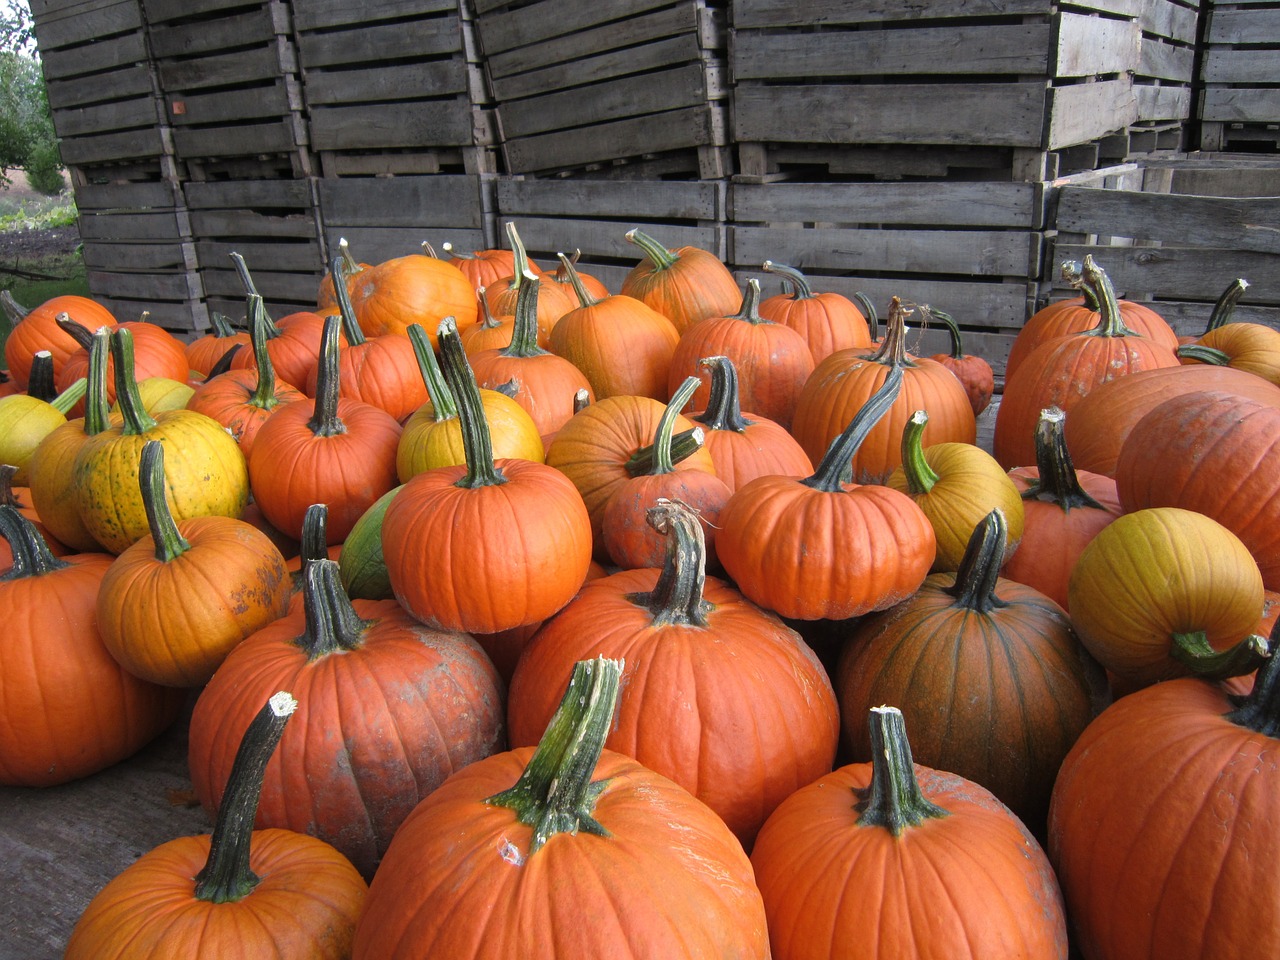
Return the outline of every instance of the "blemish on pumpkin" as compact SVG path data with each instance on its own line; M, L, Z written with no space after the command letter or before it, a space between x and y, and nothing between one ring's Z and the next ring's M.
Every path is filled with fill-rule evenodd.
M515 844L504 838L502 842L499 846L499 854L504 861L515 866L522 866L524 862L524 858Z

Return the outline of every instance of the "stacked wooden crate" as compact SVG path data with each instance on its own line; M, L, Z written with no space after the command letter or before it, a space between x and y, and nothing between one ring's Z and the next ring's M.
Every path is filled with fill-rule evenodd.
M139 0L35 0L31 6L54 125L75 192L89 290L121 319L135 319L146 310L153 320L177 332L200 331L208 326L192 233L180 186L181 173L150 58L144 16Z
M475 0L479 34L498 115L506 169L511 174L591 174L653 179L675 176L716 180L729 173L724 72L725 28L723 8L709 0Z
M1145 0L1138 7L1137 21L1142 32L1140 61L1134 75L1134 89L1137 99L1138 117L1124 134L1103 139L1101 159L1117 162L1155 153L1184 150L1188 146L1190 121L1193 113L1193 86L1196 76L1196 49L1200 0Z
M1280 21L1280 3L1275 0L1207 0L1203 58L1201 74L1204 88L1201 94L1201 149L1219 151L1230 150L1275 152L1280 146Z

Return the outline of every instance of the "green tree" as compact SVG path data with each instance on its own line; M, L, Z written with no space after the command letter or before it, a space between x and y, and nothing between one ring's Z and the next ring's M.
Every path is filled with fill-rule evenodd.
M47 194L55 194L62 189L61 164L43 77L36 54L31 15L25 0L4 0L0 5L0 186L8 186L11 181L7 174L13 168L24 168L32 187Z

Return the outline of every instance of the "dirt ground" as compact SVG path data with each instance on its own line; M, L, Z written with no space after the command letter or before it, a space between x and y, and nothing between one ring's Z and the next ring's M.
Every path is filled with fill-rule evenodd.
M60 228L24 230L14 232L0 233L0 262L10 264L72 253L80 241L78 230L73 226ZM7 175L13 180L9 187L0 191L0 198L19 201L25 198L39 196L28 185L24 174L19 170L10 170Z

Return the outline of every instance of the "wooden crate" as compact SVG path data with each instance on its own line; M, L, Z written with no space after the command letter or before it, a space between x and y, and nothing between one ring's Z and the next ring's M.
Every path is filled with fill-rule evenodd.
M473 23L459 0L380 0L364 4L324 0L292 0L305 100L309 109L311 143L326 177L393 174L420 175L448 172L480 174L497 172L496 132L491 103L476 46Z
M520 4L502 0L475 0L478 30L497 109L507 173L516 174L578 172L627 159L644 163L656 160L664 173L713 179L727 174L727 88L724 80L725 12L708 0L619 0L606 4L591 0L541 0Z
M732 184L729 231L732 264L740 277L756 276L769 294L781 291L778 279L760 269L765 259L795 265L811 278L815 290L867 294L882 313L892 296L951 312L966 333L965 350L985 357L1001 374L1014 333L1023 325L1036 292L1042 263L1047 187L1038 183L921 181L911 182ZM912 348L930 354L947 349L946 331L935 328Z
M1140 119L1132 75L1139 65L1143 29L1136 18L1143 5L1127 0L1084 0L1068 9L1051 0L1007 0L998 4L976 4L962 0L927 0L907 6L870 0L826 0L802 5L782 0L732 0L733 133L743 176L759 181L785 174L801 145L809 165L837 175L850 147L861 151L853 160L864 165L878 155L870 146L891 147L880 156L891 164L877 172L887 176L918 176L912 165L936 163L931 151L941 148L955 165L947 169L993 170L991 179L1043 180L1097 160L1082 149Z
M1218 151L1237 150L1274 152L1280 145L1280 38L1280 3L1275 0L1237 0L1230 2L1208 2L1201 77L1204 85L1200 106L1201 130L1200 149Z
M238 318L245 314L245 293L229 253L242 254L272 315L314 308L318 285L325 269L325 249L319 225L315 178L188 182L182 190L189 214L208 309Z
M261 164L260 175L283 174L305 178L312 170L289 8L283 0L230 3L225 0L193 6L180 0L142 0L148 24L148 43L166 110L166 121L172 126L175 155L187 164L192 180L244 175L243 167L226 167L226 163L247 158ZM276 165L263 162L268 158L280 158Z
M644 258L640 248L624 239L627 232L636 227L671 248L692 246L707 250L727 261L726 227L726 183L722 181L612 181L568 178L552 179L508 177L497 180L495 209L501 235L508 220L514 222L530 255L545 268L557 265L557 251L571 255L576 248L582 250L581 266L617 293L627 273Z
M339 239L346 239L355 258L367 264L421 252L421 243L428 240L441 256L445 241L462 250L484 249L496 245L491 208L492 178L463 174L441 174L430 176L408 176L384 178L325 178L318 182L319 207L327 249L336 252Z
M1242 276L1252 284L1236 311L1237 319L1270 324L1280 329L1280 233L1257 225L1280 223L1280 160L1253 156L1209 154L1169 161L1152 161L1098 179L1088 185L1068 185L1058 191L1054 224L1057 232L1048 264L1055 265L1090 254L1107 271L1121 296L1152 306L1182 334L1200 334L1216 299L1232 280ZM1046 269L1043 298L1067 295L1056 269Z
M1193 88L1196 78L1196 49L1200 0L1148 0L1140 6L1137 21L1141 29L1141 58L1134 75L1134 92L1137 98L1138 118L1123 134L1105 138L1100 151L1100 162L1105 165L1117 163L1155 153L1186 150L1193 109Z

